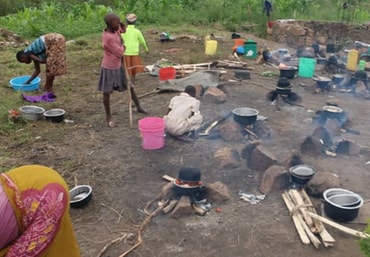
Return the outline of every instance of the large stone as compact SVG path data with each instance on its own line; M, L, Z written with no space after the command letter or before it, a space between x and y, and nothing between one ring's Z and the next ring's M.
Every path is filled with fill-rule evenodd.
M220 133L220 135L225 141L230 142L240 142L244 137L241 126L237 123L233 121L229 121L222 124L219 129Z
M298 165L304 164L304 162L301 154L298 150L294 149L296 150L292 150L291 154L284 163L286 168L289 169L291 167Z
M241 159L239 154L237 150L229 148L230 147L225 147L217 150L214 155L214 159L218 162L219 166L223 169L233 169L237 168L241 166Z
M340 187L340 181L339 177L335 174L330 172L324 172L326 171L322 172L316 172L310 181L307 183L306 188L307 193L312 196L317 197L322 197L323 192L328 189L331 188L336 188Z
M200 84L194 86L196 90L196 97L197 99L201 98L204 94L205 90L203 86Z
M259 137L257 138L265 139L270 138L271 134L271 129L269 125L266 121L260 120L262 121L256 121L253 125L253 132Z
M165 200L174 199L175 197L175 193L174 195L173 189L174 185L173 182L169 182L164 186L163 186L160 196L161 199Z
M217 181L213 183L208 183L205 185L206 189L206 199L211 202L219 202L226 201L232 198L229 190L227 186L221 182Z
M248 167L254 170L259 171L264 171L274 164L276 163L276 159L274 155L267 150L266 148L261 145L260 145L256 147L255 147L251 153L247 161Z
M316 156L321 154L323 149L322 148L322 144L318 138L316 138L318 137L308 136L301 145L300 147L300 151L303 155L304 154L312 156Z
M336 149L336 153L342 154L353 155L357 155L361 152L362 148L358 145L352 141L348 140L343 140L339 142Z
M176 206L172 212L171 213L171 217L173 218L177 218L181 216L193 214L194 212L194 210L191 205L191 201L189 196L181 196L180 200L178 201Z
M255 148L256 147L261 144L261 142L256 140L254 141L248 141L248 142L244 148L243 148L241 153L241 157L247 160L250 158L251 153Z
M274 165L270 167L264 172L262 179L259 189L264 195L266 195L270 193L272 189L277 189L279 190L283 189L287 187L289 183L289 178L287 175L287 171L285 167L276 165Z
M204 98L205 102L206 101L217 103L222 103L226 101L226 96L224 92L216 87L209 87L204 94L203 98Z

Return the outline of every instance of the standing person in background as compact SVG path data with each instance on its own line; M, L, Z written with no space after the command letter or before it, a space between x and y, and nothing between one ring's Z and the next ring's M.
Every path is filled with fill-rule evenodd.
M127 27L125 33L121 34L123 39L125 43L126 48L124 54L125 58L125 62L127 66L128 72L130 76L132 83L134 83L136 78L136 74L144 72L144 68L141 62L140 55L139 57L140 50L140 46L142 46L147 54L149 53L149 50L143 35L139 29L135 28L135 25L137 18L136 14L131 13L126 16Z
M45 91L49 92L53 92L53 84L55 76L62 75L66 74L66 50L65 52L66 44L65 39L63 35L55 33L49 33L51 34L46 34L38 38L34 41L23 51L17 52L16 57L18 61L23 63L30 64L33 60L35 70L29 79L25 84L31 83L33 79L37 77L41 73L40 64L46 64L46 70L45 68L46 76Z
M108 126L112 128L116 126L115 122L113 121L110 106L110 95L115 90L122 92L127 89L126 81L126 77L124 72L123 55L125 48L121 37L121 33L124 32L124 26L121 22L119 16L113 13L105 14L104 20L106 24L106 27L103 32L102 39L102 43L104 51L103 59L102 61L100 75L98 86L99 91L103 92L103 103L106 115L106 121ZM146 112L141 108L134 89L131 86L131 94L132 98L137 108L137 112L144 113Z
M64 180L57 172L50 168L38 165L25 165L0 174L0 257L81 257L78 245L73 229L69 211L70 202L68 186Z

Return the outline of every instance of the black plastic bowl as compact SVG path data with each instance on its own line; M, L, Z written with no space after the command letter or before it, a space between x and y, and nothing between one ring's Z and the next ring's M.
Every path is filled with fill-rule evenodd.
M53 122L58 123L62 122L64 120L64 116L65 112L63 109L52 109L43 113L46 120Z
M238 123L243 126L251 125L255 123L257 119L258 113L259 113L258 110L252 108L244 107L240 107L242 108L237 108L233 109L233 117L234 121Z
M302 164L301 165L297 165L292 167L289 169L289 173L291 178L291 182L292 182L297 185L306 185L311 178L312 178L315 173L315 171L312 167Z
M341 194L334 194L332 193L332 189L327 189L329 190L324 191L323 196L325 201L324 206L324 208L326 215L335 220L343 222L348 222L354 220L358 215L360 207L362 206L364 202L361 196L352 192L350 193L355 196L359 199L359 203L358 204L354 204L354 206L343 206L339 204L337 204L339 200L337 199L334 201L330 200L334 197ZM332 195L329 198L328 195ZM338 189L333 189L336 190Z
M87 185L79 185L70 190L70 206L74 208L81 208L85 206L91 201L92 197L92 190L91 186Z

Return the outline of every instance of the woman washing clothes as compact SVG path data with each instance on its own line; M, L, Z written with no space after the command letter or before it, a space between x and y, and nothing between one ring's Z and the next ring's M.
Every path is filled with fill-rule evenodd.
M33 61L35 70L29 79L25 84L29 84L41 73L40 64L45 64L46 66L45 72L46 76L45 91L49 92L53 92L53 84L55 76L62 75L66 74L66 53L65 49L66 44L64 36L60 34L56 33L44 34L46 35L41 36L34 41L23 51L17 52L16 57L18 61L24 63L29 64Z
M74 233L69 213L69 193L68 186L60 175L55 171L45 166L33 165L26 165L14 169L0 175L0 257L80 257L80 251Z

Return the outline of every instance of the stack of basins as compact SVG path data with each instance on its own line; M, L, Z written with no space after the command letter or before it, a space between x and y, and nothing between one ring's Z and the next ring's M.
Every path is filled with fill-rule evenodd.
M332 188L327 190L323 192L323 197L325 201L324 208L326 215L335 220L343 222L348 222L354 220L358 215L360 207L364 204L364 200L360 195L348 190L340 188Z

